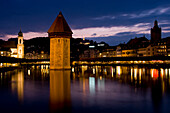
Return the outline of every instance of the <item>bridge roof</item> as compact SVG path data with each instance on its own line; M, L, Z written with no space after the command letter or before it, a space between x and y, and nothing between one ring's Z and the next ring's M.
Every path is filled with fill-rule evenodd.
M76 61L86 61L90 62L95 61L149 61L156 60L160 60L164 61L165 60L169 60L170 58L170 56L150 56L152 57L149 56L147 57L105 57L91 58L81 58L78 60Z
M72 35L72 32L69 26L61 12L59 14L51 26L48 31L48 33L71 33Z

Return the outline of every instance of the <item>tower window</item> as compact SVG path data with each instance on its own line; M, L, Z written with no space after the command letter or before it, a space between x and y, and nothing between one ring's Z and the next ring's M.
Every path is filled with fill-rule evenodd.
M21 54L21 50L20 48L20 52Z
M60 43L60 39L58 39L59 44Z
M20 40L20 45L21 43L21 38Z

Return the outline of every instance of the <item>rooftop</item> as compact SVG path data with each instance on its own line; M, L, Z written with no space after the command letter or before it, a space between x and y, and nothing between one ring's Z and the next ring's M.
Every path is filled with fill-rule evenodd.
M72 35L72 32L69 26L61 12L59 14L51 26L48 31L48 33L71 33Z

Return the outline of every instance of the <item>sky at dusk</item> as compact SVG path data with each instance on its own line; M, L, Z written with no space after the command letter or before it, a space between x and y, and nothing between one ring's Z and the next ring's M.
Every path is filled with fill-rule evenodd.
M24 34L24 39L28 39L36 37L44 37L48 36L47 32L53 22L61 10L66 20L71 28L73 32L73 38L80 38L85 37L97 41L97 42L104 41L110 45L115 45L126 42L131 38L140 37L145 35L150 40L150 30L155 20L158 20L159 25L162 29L162 38L170 36L170 0L0 0L0 38L6 40L9 38L16 38L18 33L21 27Z

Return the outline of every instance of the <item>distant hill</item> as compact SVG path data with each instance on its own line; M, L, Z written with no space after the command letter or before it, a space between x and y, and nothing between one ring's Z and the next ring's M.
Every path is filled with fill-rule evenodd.
M24 52L25 54L29 52L31 52L32 54L33 51L37 53L41 53L41 51L45 51L43 52L46 53L50 54L50 38L48 37L36 37L38 38L33 38L28 40L24 40ZM88 49L88 45L84 45L79 43L84 41L80 38L76 38L78 39L71 38L70 42L71 48L70 46L71 51L70 49L71 53L71 58L79 58L79 54L82 54L84 50ZM95 44L97 43L95 41L94 43L91 39L91 41L87 40L85 41L89 41L92 44L96 43Z
M5 41L1 39L0 40L0 48Z
M41 51L44 51L44 53L50 54L50 38L48 37L35 37L37 38L33 38L28 40L24 40L24 53L27 54L25 53L30 53L31 51L31 54L34 50L35 53L41 53ZM79 55L83 53L83 52L89 48L89 45L85 45L86 41L87 42L91 45L96 45L97 47L97 43L92 40L84 40L80 38L71 38L70 42L71 48L70 46L71 58L79 58ZM10 45L11 45L13 44L13 46L15 42L16 46L18 42L18 38L12 38L8 39L8 42L7 41L1 40L0 41L0 45L8 45L8 44L5 43L9 43L7 42L13 43L11 44ZM101 43L105 43L106 44L105 42L101 42ZM82 44L83 43L85 44Z
M15 41L17 43L18 42L18 38L9 38L8 41Z
M40 53L41 51L45 51L44 52L49 54L50 52L50 39L47 37L36 37L38 38L33 38L28 40L24 40L24 49L25 53L31 52L36 51L34 52Z

